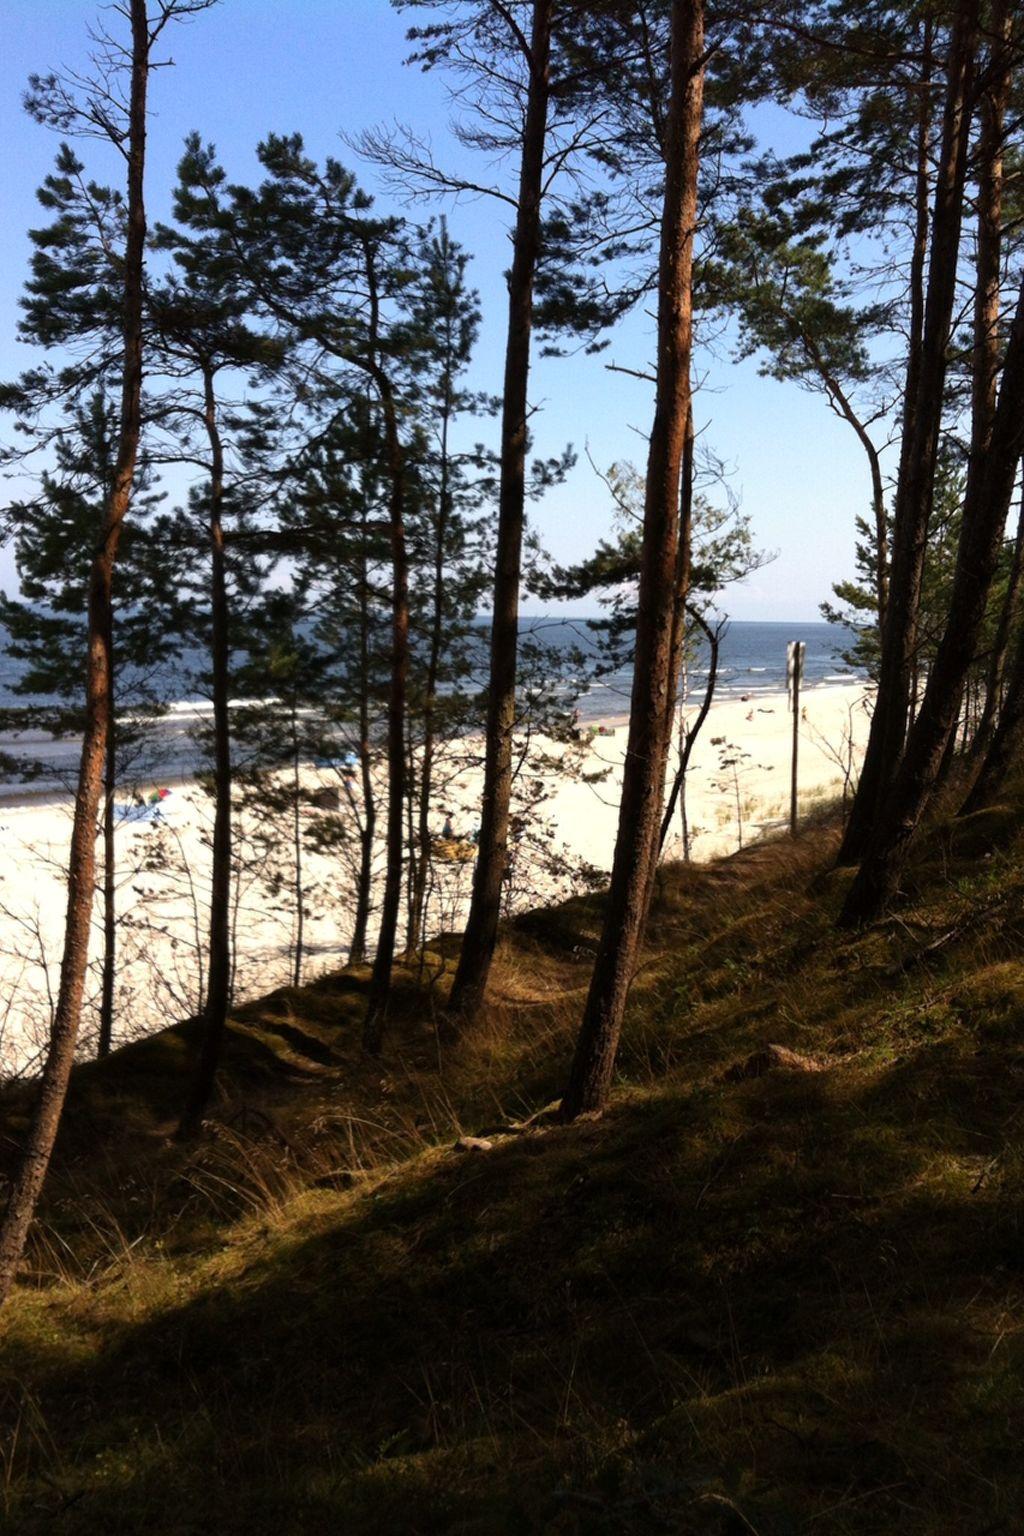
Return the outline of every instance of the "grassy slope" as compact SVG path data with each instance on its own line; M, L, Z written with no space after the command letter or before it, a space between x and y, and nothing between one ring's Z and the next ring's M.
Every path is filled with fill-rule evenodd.
M27 1280L3 1317L0 1508L10 1531L592 1533L991 1533L1024 1530L1020 1129L1024 1064L1024 823L1014 808L932 837L897 916L859 936L831 930L844 876L828 873L831 833L758 849L706 871L666 871L631 1012L614 1106L604 1119L564 1129L542 1119L481 1153L452 1151L455 1135L523 1119L555 1096L580 1008L599 908L592 900L533 915L508 933L486 1034L443 1056L433 1033L430 977L407 976L384 1065L368 1063L357 1050L362 978L350 975L272 997L237 1014L216 1125L191 1152L169 1143L187 1056L183 1031L171 1031L79 1073ZM727 1069L770 1040L827 1059L827 1071L729 1079ZM14 1130L25 1107L16 1095L5 1106Z

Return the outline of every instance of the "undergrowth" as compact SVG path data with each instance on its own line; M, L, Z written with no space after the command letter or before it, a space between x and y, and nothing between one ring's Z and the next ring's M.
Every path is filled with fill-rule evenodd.
M857 935L833 928L848 875L831 870L836 834L827 824L705 868L664 869L630 1007L613 1104L604 1118L564 1128L543 1112L560 1090L602 917L600 896L529 914L505 929L486 1023L453 1047L437 1037L450 941L401 974L382 1063L358 1048L367 974L355 970L237 1011L214 1112L195 1146L172 1141L194 1039L184 1025L79 1069L22 1283L2 1319L0 1503L6 1531L65 1532L556 1533L989 1533L1022 1531L1022 1193L1024 1110L1024 819L1015 804L928 835L893 916ZM812 1070L735 1071L770 1043L801 1053ZM4 1096L6 1158L11 1158L29 1103L17 1085ZM463 1135L490 1141L489 1150L456 1150Z

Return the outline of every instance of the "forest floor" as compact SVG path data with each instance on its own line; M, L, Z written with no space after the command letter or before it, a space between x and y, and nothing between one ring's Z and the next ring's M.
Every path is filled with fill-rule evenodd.
M24 1280L0 1320L0 1527L24 1533L457 1533L461 1536L616 1533L992 1535L1024 1531L1024 808L1015 803L930 832L894 915L858 934L833 928L847 875L830 869L837 833L827 825L705 867L663 871L648 949L633 994L613 1102L604 1117L565 1128L544 1113L562 1086L601 917L599 896L524 916L505 930L487 1025L457 1046L440 1046L434 1026L455 939L403 974L382 1063L359 1052L365 974L346 973L239 1009L232 1025L220 1099L201 1143L185 1148L171 1139L188 1069L190 1029L174 1028L79 1070ZM25 1118L24 1086L4 1098L6 1158ZM466 1134L490 1145L456 1149Z

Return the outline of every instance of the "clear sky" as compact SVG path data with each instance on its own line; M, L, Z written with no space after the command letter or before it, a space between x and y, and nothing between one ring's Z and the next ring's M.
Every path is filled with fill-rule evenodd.
M152 87L147 201L151 219L166 216L182 139L193 128L215 143L232 181L256 177L255 144L269 131L302 133L311 154L355 159L339 136L396 119L431 135L439 159L450 149L443 78L403 66L405 21L386 0L222 0L216 8L166 35L175 68L156 71ZM854 516L867 508L869 486L862 449L819 397L757 377L756 366L722 357L700 359L705 381L695 413L711 447L732 468L732 490L739 496L760 547L779 551L776 561L727 593L723 606L736 619L813 620L832 583L852 571ZM652 347L652 322L642 314L633 318L602 357L538 361L531 390L537 451L551 453L571 441L581 456L569 481L548 496L534 516L546 546L562 563L587 553L610 526L609 497L586 461L585 445L601 466L623 457L643 463L651 405L649 386L606 369L608 361L644 368ZM24 115L20 98L29 72L85 65L88 27L99 9L91 0L4 0L0 57L0 196L0 376L11 377L33 360L30 350L15 340L19 296L30 252L25 230L42 219L33 193L51 167L57 139ZM473 381L496 394L500 388L504 314L503 272L509 261L504 205L486 198L448 210L452 233L475 255L471 275L483 298L484 326ZM116 157L100 145L86 144L78 149L97 181L121 175ZM12 585L11 559L0 554L0 584ZM787 131L777 114L767 120L775 132ZM364 166L361 177L373 191L374 175Z

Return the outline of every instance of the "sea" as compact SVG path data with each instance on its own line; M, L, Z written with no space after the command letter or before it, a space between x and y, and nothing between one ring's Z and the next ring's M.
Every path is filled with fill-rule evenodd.
M788 622L729 621L720 643L716 698L752 697L786 689L788 643L799 640L805 645L804 688L825 688L855 682L864 675L841 658L855 640L852 632L826 622ZM520 619L522 639L543 647L549 679L566 702L574 703L582 724L628 713L632 674L629 666L593 678L586 660L597 655L600 634L592 620L545 616ZM176 659L172 675L164 681L164 697L178 693L153 733L140 776L154 780L183 777L195 771L203 761L195 737L209 716L210 705L199 690L181 681L202 671L201 657ZM73 736L56 741L37 728L0 732L0 799L67 792L74 780L79 748ZM0 648L0 708L14 708L34 701L14 692L22 666ZM703 695L708 673L708 656L699 650L686 669L689 695L695 701ZM32 760L47 767L28 782L17 764ZM480 619L481 656L485 650L488 620Z
M801 642L806 646L802 688L847 685L864 677L863 671L848 664L842 657L854 644L856 635L844 627L824 622L728 621L720 642L715 699L776 693L787 687L787 649L790 642ZM592 682L577 702L581 721L596 720L614 714L628 713L633 671L627 666ZM532 633L566 655L576 646L584 653L596 651L597 637L592 621L538 618L521 621L521 631ZM688 696L695 701L703 695L709 670L707 647L700 647L687 668Z

